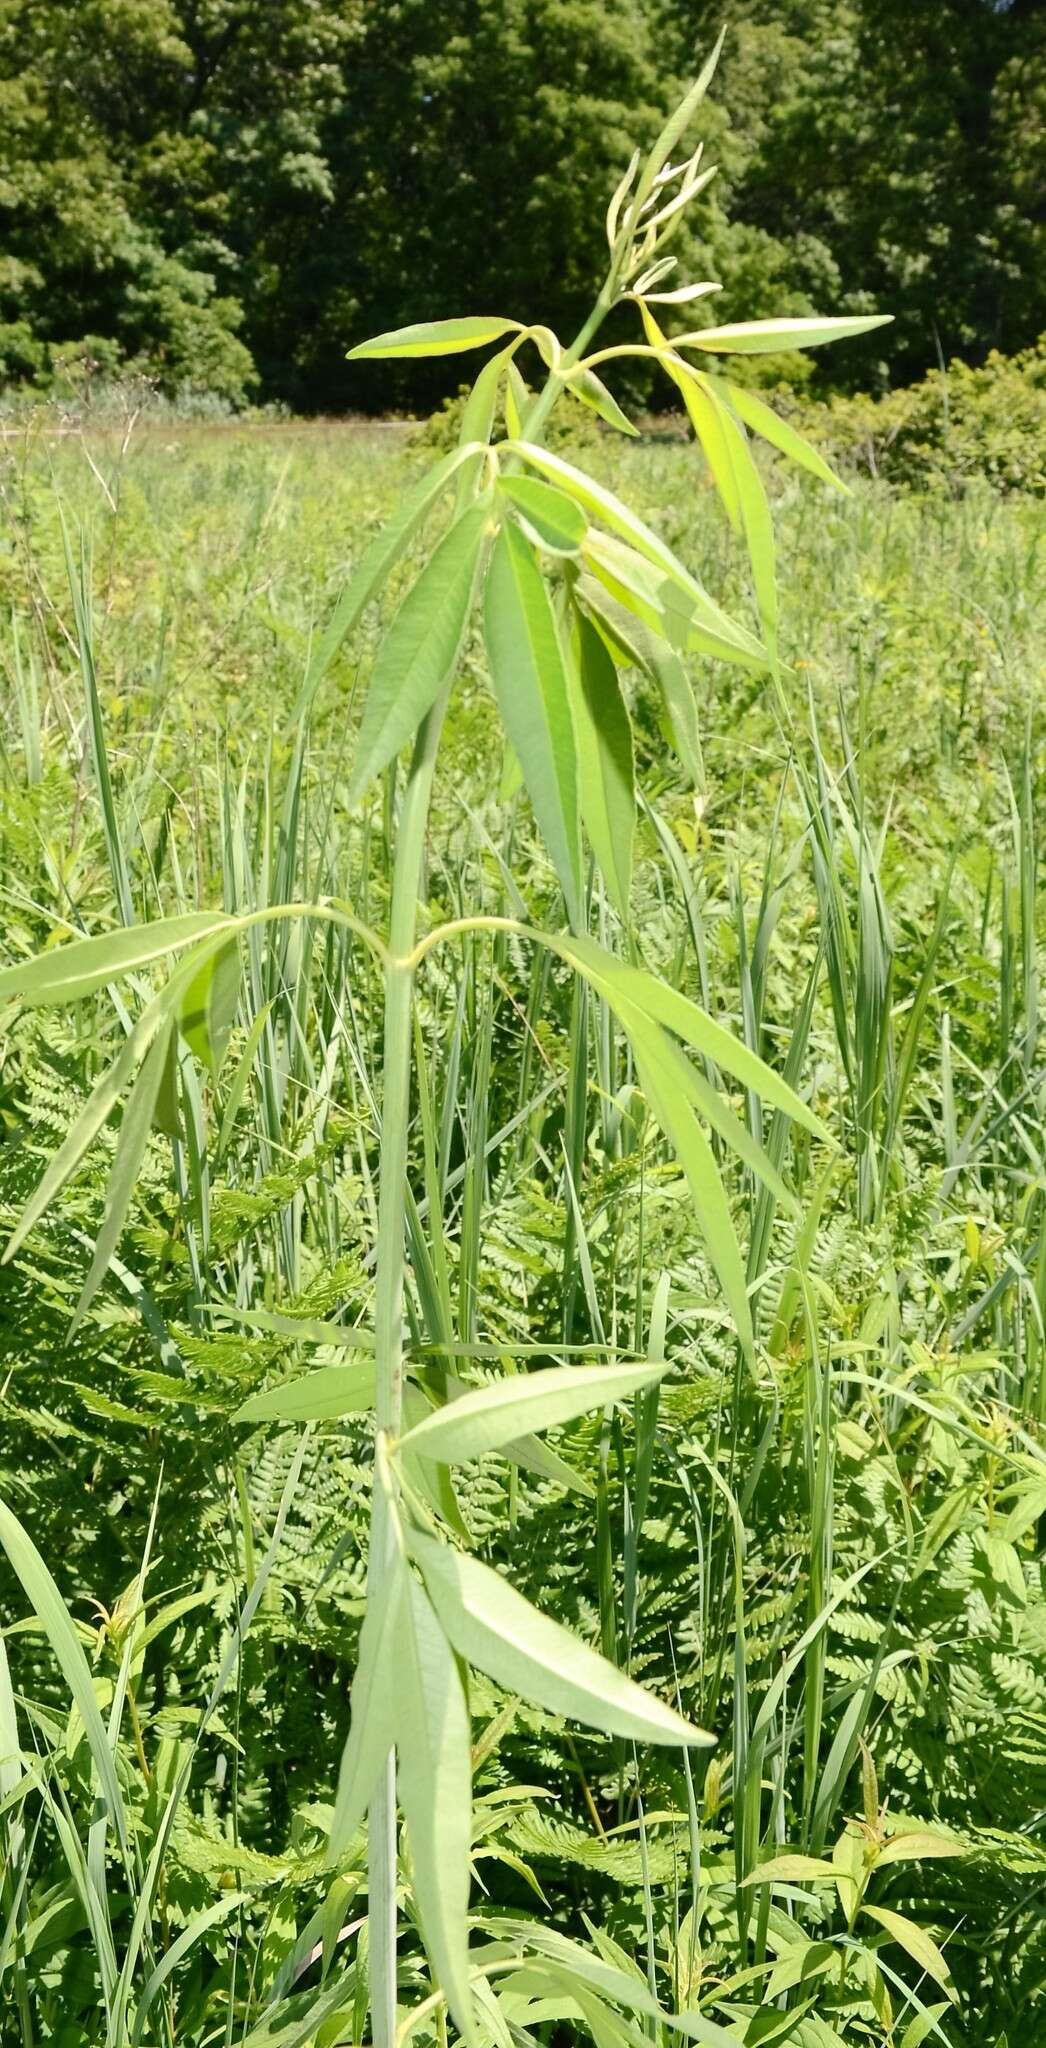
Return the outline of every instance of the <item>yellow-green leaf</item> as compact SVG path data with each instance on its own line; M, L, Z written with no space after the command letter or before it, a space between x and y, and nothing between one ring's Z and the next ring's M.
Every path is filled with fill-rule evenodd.
M0 971L0 1001L15 997L29 1006L73 1002L128 973L154 963L228 926L233 931L235 922L223 913L194 912L149 924L99 934L46 950L23 962Z
M696 348L713 352L770 353L820 346L868 332L890 322L892 315L875 315L829 318L773 319L760 322L734 323L672 338L673 348Z
M889 1936L901 1946L916 1964L940 1986L953 2003L959 2002L944 1955L926 1930L905 1916L888 1909L866 1904L862 1908L865 1915L883 1927Z
M237 1423L257 1423L265 1421L304 1422L331 1420L347 1415L367 1412L374 1403L375 1369L373 1359L362 1359L348 1364L324 1367L253 1395L236 1410L231 1419Z
M417 323L373 337L357 345L348 352L348 360L437 356L467 351L483 346L510 332L521 332L521 323L492 316L468 316L433 322Z
M607 423L619 431L633 437L638 437L638 430L624 412L611 391L592 370L578 368L571 372L566 383L567 392L592 410Z
M787 1853L773 1858L750 1873L743 1881L746 1887L765 1883L810 1882L835 1883L836 1873L831 1863L823 1859L800 1854Z
M849 489L814 447L756 394L732 383L725 383L724 387L732 408L747 425L787 457L819 479L844 492ZM719 379L709 378L710 382L718 385Z

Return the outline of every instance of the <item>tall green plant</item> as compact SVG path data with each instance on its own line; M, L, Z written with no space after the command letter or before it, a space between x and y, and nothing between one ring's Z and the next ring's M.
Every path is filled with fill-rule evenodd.
M636 666L654 682L683 768L697 766L697 709L685 658L701 654L779 679L773 532L749 431L825 479L826 465L759 399L705 364L723 356L818 345L877 324L874 318L733 324L666 336L659 321L715 289L704 282L669 288L671 236L712 174L696 151L672 162L710 82L718 49L642 164L636 155L607 211L608 273L575 342L503 317L471 317L404 329L359 345L354 358L419 357L498 345L472 386L458 447L417 484L364 556L308 666L303 714L339 648L420 531L452 495L451 517L393 616L373 662L358 733L350 796L361 803L406 747L412 752L396 811L389 929L380 936L345 903L276 901L238 915L201 912L135 925L68 944L0 974L0 997L68 1004L173 962L39 1183L6 1254L22 1243L120 1102L124 1103L106 1204L79 1313L107 1278L152 1126L177 1133L188 1106L186 1051L216 1073L240 1003L239 942L272 920L325 924L350 935L379 961L384 986L380 1167L373 1333L360 1332L357 1363L266 1397L250 1416L299 1422L374 1409L375 1451L366 1612L329 1849L337 1863L368 1808L370 2001L377 2048L394 2048L397 1998L397 1810L405 1815L416 1907L437 1988L465 2040L477 2039L476 1999L489 2008L491 1957L470 1955L468 1933L471 1772L466 1667L471 1664L510 1691L622 1739L693 1747L713 1740L526 1601L470 1551L453 1493L453 1469L489 1452L556 1470L536 1439L549 1427L650 1391L669 1368L661 1353L556 1366L466 1386L448 1377L440 1404L403 1329L409 1178L415 980L431 951L464 934L493 930L548 953L578 976L625 1033L648 1105L679 1156L700 1230L735 1327L742 1360L755 1352L746 1269L717 1159L727 1147L782 1206L794 1206L753 1121L740 1121L713 1080L723 1072L765 1108L827 1140L816 1114L756 1053L644 966L634 934L626 961L588 935L585 843L627 928L636 801L632 732L621 672ZM562 888L567 928L538 930L514 918L466 916L418 934L429 809L444 717L472 617L480 611L494 697ZM681 390L728 517L747 545L760 630L728 616L679 557L622 499L542 443L553 406L572 396L620 431L634 431L597 371L625 352L653 359ZM120 1724L102 1725L53 1580L8 1509L0 1536L85 1718L104 1806L125 1864L129 1856L113 1754ZM137 1879L134 1951L112 1970L108 2041L117 2048L133 2012L130 1984L156 1881L160 1850ZM623 301L637 305L645 334L634 346L590 350L603 319ZM536 349L544 381L533 393L516 359ZM446 1355L471 1356L448 1332Z

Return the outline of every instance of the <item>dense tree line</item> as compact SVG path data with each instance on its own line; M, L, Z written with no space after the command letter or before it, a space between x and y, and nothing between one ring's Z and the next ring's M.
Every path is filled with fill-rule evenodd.
M70 358L142 369L165 385L284 400L304 409L393 404L408 394L394 370L353 372L344 349L362 334L429 314L487 309L549 319L568 331L599 262L605 194L635 140L645 140L720 24L723 0L75 0L0 0L0 383L45 382ZM682 272L722 279L721 317L887 306L897 324L829 365L866 386L919 374L941 351L978 360L989 348L1020 349L1046 328L1046 13L1042 0L734 0L720 76L704 123L720 168L695 234L679 247ZM411 369L410 396L437 398L449 373L437 366L426 388Z

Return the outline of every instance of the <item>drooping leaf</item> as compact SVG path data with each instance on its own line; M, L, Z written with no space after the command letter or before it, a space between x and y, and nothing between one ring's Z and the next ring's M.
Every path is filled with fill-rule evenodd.
M732 408L747 425L787 457L816 477L846 493L848 488L814 447L756 394L730 382L725 382L725 390ZM718 387L720 379L712 377L706 380Z
M694 691L679 656L667 643L624 606L593 576L581 577L576 593L616 663L639 668L659 687L668 728L680 760L691 781L700 786L704 780Z
M179 1013L179 1024L184 1038L196 1056L215 1078L218 1074L235 1020L240 990L240 961L238 944L234 941L215 952L209 953L183 995Z
M575 613L575 629L571 637L568 678L577 752L581 813L591 847L619 916L628 922L635 818L634 757L631 725L613 660L594 626L583 614Z
M154 1127L168 1137L177 1138L181 1136L178 1087L179 1054L177 1032L172 1030L168 1035L166 1058L153 1113Z
M569 1464L536 1436L526 1435L505 1446L503 1454L508 1461L569 1491L573 1491L589 1498L594 1498L596 1489L585 1475Z
M680 1087L678 1070L672 1057L673 1049L659 1025L627 1005L619 1011L630 1038L640 1082L652 1112L676 1152L685 1175L698 1224L746 1356L750 1359L755 1348L744 1263L723 1182L709 1141Z
M72 1327L77 1327L103 1280L118 1243L154 1121L157 1102L166 1071L173 1020L168 1020L151 1044L124 1105L115 1155L106 1188L102 1220L96 1237L94 1255L77 1306Z
M690 577L684 581L663 572L640 553L612 536L590 530L582 551L591 570L616 599L678 652L702 653L758 670L767 667L768 653L755 636L727 616Z
M773 525L764 487L750 450L744 428L729 410L722 409L723 428L729 450L757 602L767 647L772 657L777 655L778 609Z
M615 397L593 370L579 368L571 372L566 382L566 392L590 409L615 429L632 437L638 437L638 430L622 409Z
M883 1927L889 1936L901 1946L922 1971L931 1977L954 2003L958 2004L958 1996L945 1958L937 1944L925 1929L905 1916L886 1908L871 1905L865 1902L862 1907L863 1913Z
M550 451L525 441L507 445L528 463L555 482L628 547L616 549L622 560L638 560L660 575L645 573L642 585L653 613L647 620L657 631L665 631L661 621L665 614L679 612L682 621L701 623L715 644L705 649L727 658L765 664L766 657L757 640L717 606L667 545L610 490ZM587 546L614 549L613 539L590 534ZM676 646L685 642L673 639Z
M347 1415L368 1412L374 1402L375 1370L373 1359L363 1359L344 1365L324 1367L253 1395L236 1410L230 1420L237 1423L257 1423L265 1421L306 1422L331 1420Z
M675 1744L708 1744L713 1740L626 1677L611 1663L534 1607L488 1567L416 1531L409 1536L410 1549L420 1567L432 1605L450 1641L463 1658L495 1679L499 1685L554 1712L569 1715L608 1733L642 1741Z
M501 1448L524 1435L557 1426L584 1413L624 1399L659 1380L669 1368L664 1361L637 1364L582 1366L544 1369L525 1374L509 1374L491 1384L471 1391L433 1411L401 1440L401 1449L408 1447L420 1456L453 1463L464 1462Z
M715 484L731 524L737 531L741 522L740 496L722 413L703 380L672 356L663 357L665 366L681 393L693 431L704 453Z
M469 615L480 552L489 515L488 507L479 502L460 516L446 534L403 601L379 649L369 681L357 745L357 754L347 796L352 804L412 736L453 671Z
M623 997L646 1015L658 1021L772 1107L777 1108L823 1142L834 1143L825 1125L780 1076L736 1037L664 980L617 958L585 935L559 935L547 942L591 981L613 1006L616 997Z
M65 1603L49 1569L22 1524L4 1502L0 1501L0 1542L53 1651L81 1719L109 1813L121 1844L126 1847L123 1801L106 1730L99 1709L91 1672Z
M400 1793L409 1837L416 1901L426 1947L460 2032L470 2044L478 2040L469 1985L467 1918L470 1875L471 1803L471 1755L468 1710L461 1676L450 1644L424 1590L409 1574L398 1618L396 1730Z
M723 1138L730 1149L774 1195L779 1204L788 1212L794 1213L796 1205L764 1147L730 1107L723 1095L687 1058L679 1046L662 1031L660 1035L660 1050L665 1062L666 1075L670 1073L675 1093L684 1100ZM638 1022L641 1026L647 1015L619 997L612 1005L631 1039Z
M768 353L814 347L863 334L888 323L894 316L878 314L825 319L818 318L774 319L758 322L734 323L672 338L673 348L696 348L713 352Z
M194 912L149 924L100 934L56 947L0 972L0 1001L15 997L27 1005L71 1003L126 974L181 951L225 927L235 931L235 922L223 913Z
M399 1552L395 1552L383 1585L381 1601L368 1600L360 1635L357 1665L352 1685L350 1727L343 1752L327 1855L328 1866L337 1863L346 1851L373 1794L396 1735L398 1702L401 1674L398 1667L401 1644L401 1610L407 1588L407 1575Z
M485 631L492 678L504 724L520 762L534 813L558 874L572 924L581 922L581 874L576 753L563 656L551 603L532 547L516 524L506 523L498 533L487 578L485 598Z
M144 1010L111 1067L101 1076L77 1120L49 1164L23 1210L2 1255L4 1263L10 1260L73 1172L112 1113L139 1064L161 1032L164 1040L164 1058L169 1034L171 995L167 988Z
M565 493L537 479L509 474L499 478L498 493L520 513L535 542L559 554L572 555L577 554L587 529L587 520L582 509Z
M327 627L312 649L294 719L299 722L340 648L370 602L379 594L391 571L455 474L461 472L464 465L474 465L484 452L481 441L473 445L460 445L435 464L418 483L405 493L395 513L365 549L364 554L339 597Z
M400 1441L400 1457L401 1469L410 1486L433 1508L446 1525L468 1544L472 1539L458 1501L449 1464L441 1460L431 1460L418 1456L406 1440L412 1433L433 1411L430 1396L419 1387L408 1382L403 1388L403 1416L405 1435Z
M521 323L493 316L467 316L440 321L417 323L383 333L358 344L348 352L347 360L437 356L467 351L487 344L510 332L522 333Z

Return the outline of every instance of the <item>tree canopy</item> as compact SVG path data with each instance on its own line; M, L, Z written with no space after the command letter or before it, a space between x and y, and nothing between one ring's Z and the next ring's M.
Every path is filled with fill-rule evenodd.
M47 382L69 357L146 372L164 386L280 400L306 410L393 405L407 396L394 368L353 372L344 351L363 334L414 319L479 309L526 317L540 305L568 332L599 260L597 204L717 34L722 8L708 0L265 0L0 0L0 383ZM715 96L701 118L720 171L689 240L679 237L680 274L719 278L718 318L888 307L896 325L811 372L867 387L919 374L938 356L1028 347L1046 326L1046 22L1041 0L735 0ZM455 373L442 364L411 398L436 400Z

